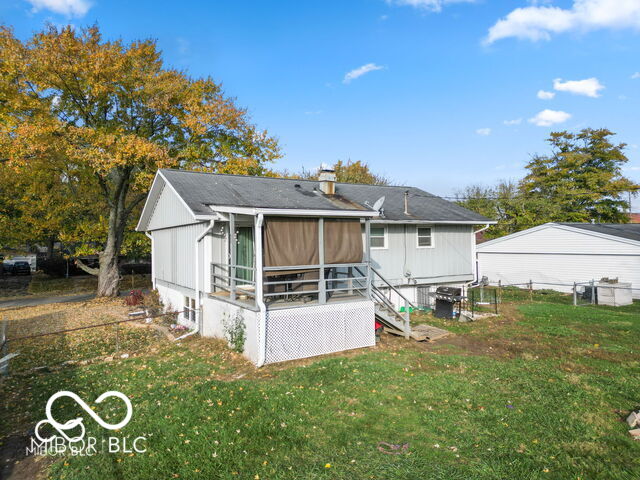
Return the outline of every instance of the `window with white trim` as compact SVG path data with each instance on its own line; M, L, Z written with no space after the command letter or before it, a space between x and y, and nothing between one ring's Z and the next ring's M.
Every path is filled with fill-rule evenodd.
M195 322L196 320L196 304L195 299L185 296L184 301L183 318L188 321Z
M429 248L433 247L433 234L432 227L417 227L417 248Z
M373 249L383 249L387 248L387 228L384 226L370 226L370 247Z

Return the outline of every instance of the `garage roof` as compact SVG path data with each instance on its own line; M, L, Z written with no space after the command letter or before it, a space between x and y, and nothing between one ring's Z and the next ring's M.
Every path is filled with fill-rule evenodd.
M614 236L631 240L640 241L640 224L625 224L603 223L597 223L593 224L589 223L560 223L558 224L598 233Z

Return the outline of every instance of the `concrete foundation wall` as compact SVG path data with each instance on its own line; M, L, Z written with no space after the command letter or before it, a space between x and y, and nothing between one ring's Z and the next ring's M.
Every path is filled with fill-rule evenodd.
M229 325L236 319L244 323L245 337L244 349L243 354L253 362L257 364L259 357L259 334L258 313L226 302L207 297L203 297L202 301L203 315L203 321L201 335L205 337L212 337L226 339L225 324Z

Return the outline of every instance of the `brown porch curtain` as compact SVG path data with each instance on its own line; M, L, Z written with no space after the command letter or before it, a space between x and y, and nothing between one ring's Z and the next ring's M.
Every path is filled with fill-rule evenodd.
M324 224L324 234L325 264L356 263L361 263L363 260L363 243L360 219L325 219Z
M318 218L266 217L264 228L264 266L277 266L317 265L319 261L319 245ZM324 234L325 264L358 263L363 262L363 243L360 219L324 219ZM266 276L284 275L296 273L312 272L308 270L295 270L266 272Z
M264 266L277 266L317 265L319 261L319 236L317 219L282 217L266 217L264 227ZM265 272L269 276L306 272L302 270L291 270L289 271L277 271Z

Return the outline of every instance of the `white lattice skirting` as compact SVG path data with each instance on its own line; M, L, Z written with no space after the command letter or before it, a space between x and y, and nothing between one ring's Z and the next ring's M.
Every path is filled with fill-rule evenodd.
M266 364L309 357L313 356L375 345L374 318L374 306L372 301L360 301L356 302L310 306L268 311L266 315Z

